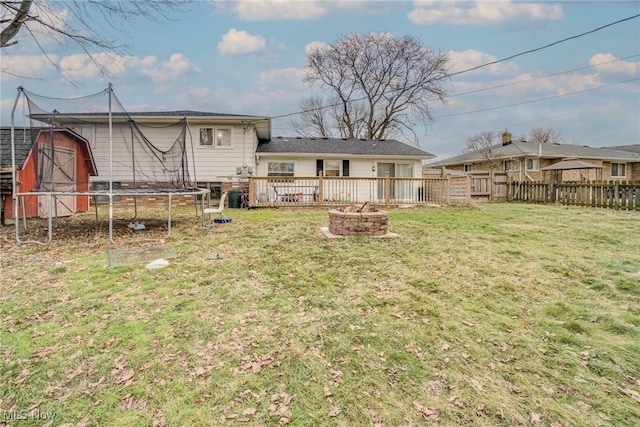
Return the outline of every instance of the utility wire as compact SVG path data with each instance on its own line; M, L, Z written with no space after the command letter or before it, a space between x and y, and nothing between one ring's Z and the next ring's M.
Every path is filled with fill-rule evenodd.
M453 113L439 116L434 116L434 119L438 119L469 114L494 110L504 108L517 106L559 98L573 95L592 91L602 89L613 86L627 83L635 81L640 80L640 78L634 78L632 79L623 81L588 89L553 96L549 97L536 99L517 103L488 108L457 113Z
M586 32L565 38L549 44L512 55L508 57L483 64L474 67L449 74L447 77L449 77L476 70L477 69L496 64L502 62L527 54L542 50L561 43L587 35L601 30L608 27L633 19L640 17L640 13L608 24L607 24Z
M525 80L521 80L517 81L494 86L489 87L481 89L453 94L448 96L449 98L477 93L510 86L525 83L527 83L543 79L557 76L565 74L572 72L579 71L604 65L615 62L621 61L635 57L640 56L640 54L636 54L612 60L587 66L568 70L552 74L537 77Z
M614 25L640 17L640 13L632 16L601 26L586 32L568 37L548 44L543 46L518 53L505 58L493 61L470 68L448 74L447 74L439 79L442 79L469 72L488 66L503 62L517 57L545 49L555 45L593 33ZM278 119L306 113L332 107L343 105L343 103L336 103L321 107L298 111L270 117L273 119ZM347 101L350 103L360 101L366 99L366 97L362 97Z

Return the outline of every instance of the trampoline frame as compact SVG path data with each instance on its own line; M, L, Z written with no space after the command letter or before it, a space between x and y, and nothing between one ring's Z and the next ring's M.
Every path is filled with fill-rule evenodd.
M17 177L15 135L15 114L23 87L18 88L19 92L12 109L11 118L12 193L15 228L15 238L18 243L33 243L47 245L51 243L53 236L53 207L58 196L99 196L108 197L108 221L109 227L108 236L110 243L114 244L113 235L113 218L114 196L168 196L167 238L171 235L172 200L173 196L182 195L188 195L201 196L201 220L203 228L205 223L204 209L205 205L205 197L210 194L210 189L192 188L158 189L151 191L147 189L114 190L113 185L113 122L112 105L113 87L109 82L108 89L109 163L108 174L109 190L73 192L69 191L38 191L23 193L17 192ZM22 205L24 211L24 196L43 196L48 197L48 238L46 242L42 242L31 240L21 240L19 228L20 219L19 206ZM27 216L25 211L23 219L25 232L27 229ZM198 205L195 202L196 210Z

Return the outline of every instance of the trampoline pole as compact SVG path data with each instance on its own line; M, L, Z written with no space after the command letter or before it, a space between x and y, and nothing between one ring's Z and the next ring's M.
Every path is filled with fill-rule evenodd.
M109 83L108 92L108 103L109 145L109 240L112 244L114 243L113 236L113 178L112 173L113 167L113 163L112 159L113 155L113 137L112 114L112 85L113 84Z
M172 207L172 193L169 193L168 200L168 231L167 238L170 237L171 233L171 227Z

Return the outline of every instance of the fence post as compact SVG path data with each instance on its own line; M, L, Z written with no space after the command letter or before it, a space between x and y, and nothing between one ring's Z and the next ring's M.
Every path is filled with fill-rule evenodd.
M316 204L320 205L324 198L323 195L324 195L323 186L323 172L319 172L318 179L318 188L316 200Z
M389 204L390 199L391 185L390 177L390 173L388 172L389 171L385 172L385 204Z

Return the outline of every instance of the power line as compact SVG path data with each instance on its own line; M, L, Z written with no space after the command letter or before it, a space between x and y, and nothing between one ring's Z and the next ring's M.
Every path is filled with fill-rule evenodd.
M447 78L476 70L481 68L499 63L521 56L548 48L555 45L587 35L601 30L614 25L640 17L640 13L596 28L583 33L571 36L548 44L540 47L517 53L508 57L456 72L448 74L438 79L439 80ZM284 118L309 112L321 110L327 108L343 105L343 103L337 103L319 107L270 117L274 119ZM366 97L362 97L347 101L350 103L360 101L366 99Z
M552 74L546 75L524 80L513 82L476 90L458 93L458 94L449 95L450 98L459 96L472 94L515 85L523 83L527 83L547 78L553 77L572 72L579 71L604 65L615 62L623 61L624 60L635 57L640 56L640 54L634 54L621 58L591 65L583 67L576 68Z
M635 81L640 80L640 78L634 78L629 80L618 82L593 88L586 89L579 91L571 92L559 95L516 103L494 107L487 108L483 109L457 113L453 113L445 115L438 116L434 116L434 119L438 119L469 114L494 110L504 108L517 106L559 98L573 95L592 91L602 89L613 86L627 83Z
M477 69L496 64L502 62L527 54L542 50L561 43L587 35L601 30L608 27L633 19L640 17L640 13L608 24L607 24L586 32L559 40L540 47L521 52L499 60L494 61L477 66L457 72L451 73L447 76L449 77L476 70Z

